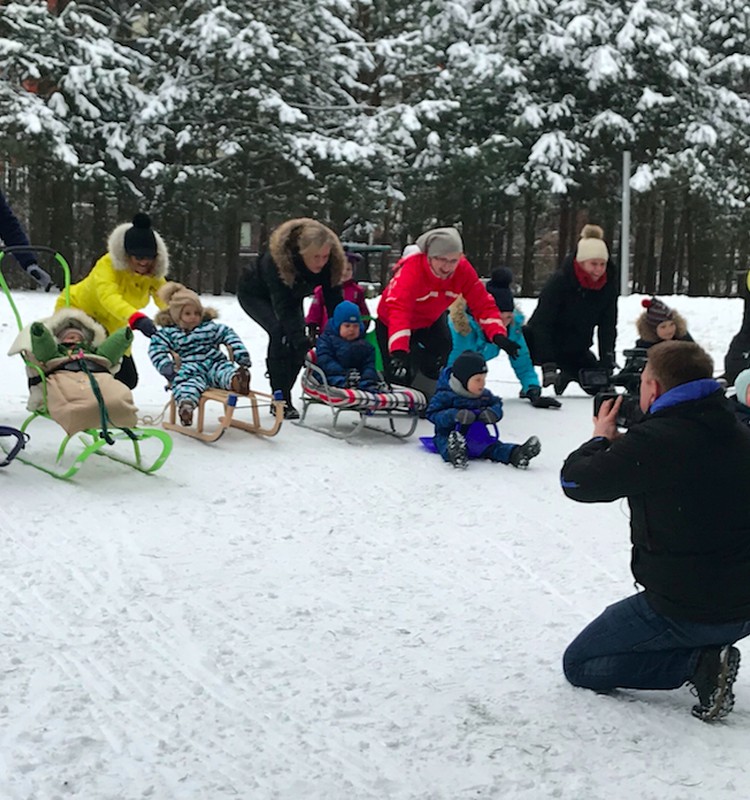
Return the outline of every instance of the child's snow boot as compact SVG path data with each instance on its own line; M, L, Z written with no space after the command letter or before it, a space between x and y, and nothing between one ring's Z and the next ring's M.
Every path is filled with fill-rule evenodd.
M447 452L450 463L456 468L465 469L468 465L467 443L464 435L458 431L451 431L448 436L447 443Z
M185 400L181 402L178 409L179 418L182 425L187 427L192 425L193 419L193 414L197 405L192 401Z
M515 468L525 469L528 467L530 460L538 455L541 450L541 444L539 440L536 436L532 436L524 443L515 447L510 456L510 462Z
M243 366L239 366L231 379L230 390L235 393L242 395L247 395L250 390L250 374L247 368Z

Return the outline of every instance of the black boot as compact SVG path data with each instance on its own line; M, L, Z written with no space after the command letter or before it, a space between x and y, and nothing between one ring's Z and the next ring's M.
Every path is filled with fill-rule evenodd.
M455 430L449 433L447 443L447 452L450 463L456 468L465 469L468 465L468 458L466 437L460 432Z
M734 707L733 685L736 679L740 660L740 652L736 647L729 645L722 647L705 648L700 654L695 672L689 681L693 686L700 702L692 708L692 715L704 721L709 722L726 717Z

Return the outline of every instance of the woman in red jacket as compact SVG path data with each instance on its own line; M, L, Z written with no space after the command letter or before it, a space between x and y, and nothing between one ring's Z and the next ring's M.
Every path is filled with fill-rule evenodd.
M382 294L377 313L376 330L387 380L411 386L418 371L428 380L427 393L431 395L441 369L446 363L452 347L452 340L445 311L459 295L463 296L472 315L478 322L486 337L515 358L519 347L507 338L507 332L496 305L470 263L464 256L461 236L454 227L432 229L416 239L419 252L402 259L400 268Z

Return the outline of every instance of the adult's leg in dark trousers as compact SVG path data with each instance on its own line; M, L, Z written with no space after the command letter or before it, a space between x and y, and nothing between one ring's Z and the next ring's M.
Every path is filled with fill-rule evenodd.
M452 338L448 324L448 315L445 311L431 326L414 331L412 337L414 356L417 368L428 378L432 380L437 380L441 370L446 364L452 348Z
M270 301L259 298L245 297L241 293L238 297L241 306L245 312L269 334L269 342L266 361L269 380L272 391L281 391L287 405L291 407L291 391L301 364L295 369L294 359L291 350L285 340L283 328L274 311Z
M125 355L122 359L121 365L119 370L114 377L125 385L131 389L135 388L138 382L138 373L132 356Z

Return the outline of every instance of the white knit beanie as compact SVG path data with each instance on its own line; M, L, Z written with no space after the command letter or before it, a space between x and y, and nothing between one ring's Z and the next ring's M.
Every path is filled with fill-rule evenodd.
M592 259L601 259L607 261L609 258L609 252L606 244L603 240L603 230L600 226L594 225L585 225L582 230L576 252L576 260L580 263Z

